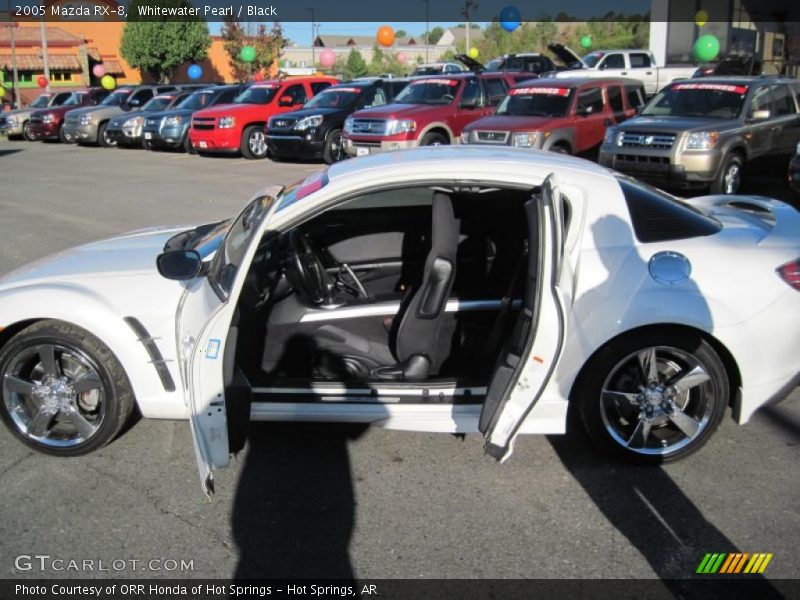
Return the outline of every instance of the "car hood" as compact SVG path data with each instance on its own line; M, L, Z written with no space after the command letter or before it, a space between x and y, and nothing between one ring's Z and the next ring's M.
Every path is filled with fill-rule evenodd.
M110 116L112 117L121 114L131 112L137 112L139 109L132 108L128 111L123 110L120 106L104 106L98 105L89 107L77 108L69 112L71 112L77 115L90 114L96 113L105 116Z
M151 119L161 119L166 117L185 116L190 116L196 112L201 109L178 108L163 111L153 112L148 112L147 117Z
M552 43L547 46L551 53L553 53L565 66L575 68L589 68L578 55L568 47L559 43Z
M167 241L176 234L191 228L183 225L183 227L163 227L144 229L69 249L31 263L13 271L0 279L0 290L44 282L48 283L91 279L103 277L125 277L157 274L156 265L156 258L162 251Z
M383 119L403 118L429 114L433 110L445 109L449 105L436 105L414 104L395 103L381 107L372 108L360 110L353 115L356 118Z
M338 113L347 114L350 109L334 108L304 108L296 111L291 111L291 117L300 119L307 116L316 115L333 115Z
M215 118L232 115L242 111L248 111L254 109L258 110L259 108L264 109L272 105L270 104L240 104L232 103L230 104L222 104L195 112L194 115L198 117L202 117Z
M40 108L25 107L27 108L21 108L6 112L0 112L0 117L19 116L26 116L30 114L35 111L44 110Z
M681 133L687 131L692 131L708 129L718 130L721 128L729 129L731 125L732 121L712 118L688 117L657 117L639 116L628 120L618 126L619 130L625 131L640 130L656 130L660 132Z
M464 131L479 130L520 131L532 131L550 128L558 126L563 120L559 118L547 117L519 116L503 115L493 115L478 120L465 127Z

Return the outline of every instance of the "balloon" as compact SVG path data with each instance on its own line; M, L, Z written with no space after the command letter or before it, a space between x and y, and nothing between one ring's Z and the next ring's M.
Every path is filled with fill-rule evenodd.
M97 64L93 66L92 71L95 76L99 78L103 76L105 73L105 68L103 64Z
M707 11L701 9L696 13L695 18L695 22L698 27L703 27L707 23L709 19L709 15Z
M392 45L395 39L395 32L390 26L384 25L379 28L377 32L377 41L383 46L388 47Z
M507 6L501 10L499 14L499 22L505 31L512 32L518 28L521 22L521 15L519 9L513 6Z
M203 72L201 65L193 64L188 67L187 74L190 79L196 80L202 78Z
M43 75L39 75L37 78L37 85L42 88L46 87L48 83L48 82L47 78Z
M336 58L335 52L331 48L326 48L321 52L320 61L323 67L329 68L333 66L335 62Z
M585 36L582 36L580 42L581 46L585 49L588 49L592 44L592 40L591 36L587 35L583 35Z
M114 77L110 75L104 75L101 79L100 83L103 88L107 90L113 90L116 86L116 82Z
M403 52L401 51L396 54L396 59L398 63L403 64L407 61L407 55Z
M256 56L256 49L252 46L248 45L241 48L240 54L240 58L243 62L247 63L251 63L255 60Z
M1 84L0 86L0 98L2 98L5 94L5 89Z
M713 35L708 34L699 37L694 44L694 56L701 62L708 62L714 60L720 52L720 44L718 39Z
M479 55L479 50L475 47L471 47L467 53L469 57L473 59L477 59Z
M260 72L256 72L253 76L253 80L257 82L263 81L264 77L262 73Z

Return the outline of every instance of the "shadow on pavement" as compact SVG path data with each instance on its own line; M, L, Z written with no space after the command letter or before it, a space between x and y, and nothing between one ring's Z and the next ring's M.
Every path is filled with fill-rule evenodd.
M13 148L11 149L4 149L0 150L0 157L8 155L17 153L23 151L23 149L21 148Z

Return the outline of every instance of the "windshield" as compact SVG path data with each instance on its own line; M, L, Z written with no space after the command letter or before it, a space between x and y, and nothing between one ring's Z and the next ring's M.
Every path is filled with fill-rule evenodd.
M143 111L152 111L163 110L169 107L170 103L174 100L174 96L157 96L148 101L142 108Z
M36 108L44 107L48 106L49 100L50 102L51 95L47 94L43 94L38 96L30 106Z
M120 106L128 97L131 91L127 90L118 90L106 97L101 103L101 105L112 106Z
M546 87L527 87L523 88L512 88L496 110L496 115L523 116L562 117L566 115L570 102L572 90L568 88Z
M227 231L224 240L219 247L210 270L209 280L225 299L229 295L236 275L251 241L275 201L275 196L263 195L253 199L230 225L226 227Z
M63 104L63 106L67 106L80 105L83 101L85 94L78 92L73 92L69 97Z
M484 68L488 71L495 71L500 69L503 64L503 59L497 58L488 62Z
M445 105L451 103L454 99L458 90L459 80L442 78L432 78L412 82L407 86L403 90L395 99L395 103L437 105Z
M214 92L195 92L182 101L178 106L179 108L192 109L199 109L208 105L214 97Z
M640 114L648 116L696 117L727 119L736 118L740 114L748 87L739 85L708 83L687 83L674 84L666 88L659 93L646 105Z
M252 104L267 104L271 102L277 94L279 86L276 83L271 85L256 85L252 86L235 98L234 103Z
M582 58L583 61L588 67L592 68L596 66L599 61L604 57L604 53L600 52L594 52L587 55Z
M443 66L425 66L423 67L419 67L413 71L412 76L437 75L443 73Z
M331 88L317 95L304 105L304 109L309 108L328 108L347 109L356 101L363 88L357 87L342 87L340 88Z

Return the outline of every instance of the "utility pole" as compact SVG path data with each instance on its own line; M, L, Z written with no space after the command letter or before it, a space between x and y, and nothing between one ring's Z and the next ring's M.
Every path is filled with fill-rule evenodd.
M430 34L429 25L429 16L430 0L422 0L426 6L426 19L425 42L426 42L425 59L426 63L430 62L429 61L430 39L429 38Z
M315 56L315 33L316 29L315 16L315 12L314 8L310 8L306 9L311 13L311 30L312 34L311 45L311 66L315 67L316 63Z
M14 102L12 106L16 109L20 108L18 70L15 40L15 28L17 27L17 23L13 22L9 22L8 25L10 32L11 55L13 78L12 90ZM9 21L11 20L11 13L9 10Z
M49 93L51 91L50 84L50 73L48 56L47 35L46 27L44 19L42 18L40 25L42 47L44 71L44 75L47 81L45 91Z
M465 35L465 52L468 53L470 46L470 9L477 9L478 3L474 0L465 0L465 7L462 13L464 15L466 23L465 24L466 28Z

